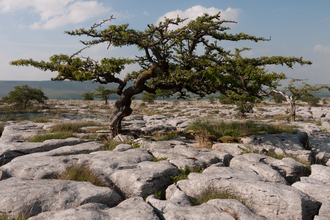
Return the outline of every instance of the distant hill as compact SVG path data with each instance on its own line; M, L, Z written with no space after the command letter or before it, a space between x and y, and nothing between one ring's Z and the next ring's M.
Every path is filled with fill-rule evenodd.
M93 83L89 81L85 82L67 81L0 81L0 97L7 96L9 92L14 90L14 86L18 86L26 84L31 87L36 88L40 87L45 94L48 98L53 99L76 100L83 99L82 94L86 92L95 92L95 90L100 83ZM315 96L320 97L330 97L330 92L326 90L322 90L314 94ZM117 88L118 84L114 83L102 85L107 88ZM109 99L112 100L116 100L120 97L114 93ZM141 99L142 94L136 95L137 99ZM131 81L128 86L133 85ZM169 99L176 99L175 96Z

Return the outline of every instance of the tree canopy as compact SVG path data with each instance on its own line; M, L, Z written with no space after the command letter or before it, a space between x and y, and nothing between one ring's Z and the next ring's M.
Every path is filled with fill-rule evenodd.
M144 31L130 29L128 24L118 25L111 25L104 29L98 28L107 21L111 21L112 17L94 25L89 30L84 28L65 32L70 35L91 37L93 40L81 41L86 47L71 56L62 54L51 56L49 62L41 61L35 61L31 59L23 59L11 62L12 65L25 66L33 66L42 70L58 71L58 76L51 79L60 81L68 79L78 81L92 80L101 84L118 83L117 94L121 96L115 105L116 109L110 119L111 138L121 130L121 120L132 113L131 104L131 97L144 91L151 93L155 93L157 89L179 92L181 98L187 97L187 90L202 97L217 92L231 97L236 100L252 101L263 93L265 88L276 88L279 80L285 78L285 74L272 72L268 73L265 69L265 65L285 65L291 68L296 63L303 65L312 63L301 58L279 56L252 58L242 57L241 53L249 48L236 49L233 53L218 45L221 41L235 41L247 40L256 42L269 40L262 37L257 37L243 33L235 34L227 33L231 29L225 25L236 21L222 20L219 13L215 15L206 14L190 21L187 25L174 29L170 26L178 26L186 20L181 18L171 19L166 18L157 25L149 24ZM85 58L77 57L81 51L99 43L108 43L108 47L136 46L144 54L136 57L136 59L122 58L105 58L98 62L89 57ZM138 63L141 69L129 73L123 80L118 76L126 65ZM134 85L126 88L127 81L134 81ZM203 48L202 52L197 52L197 48Z
M48 99L44 94L41 88L32 88L25 84L26 85L19 86L15 86L13 91L9 92L8 94L8 98L6 98L6 102L9 103L13 103L18 107L25 109L28 105L32 105L34 101L42 104Z

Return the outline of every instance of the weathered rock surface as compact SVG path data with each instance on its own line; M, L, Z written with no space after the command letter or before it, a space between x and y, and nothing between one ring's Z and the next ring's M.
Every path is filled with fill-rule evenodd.
M265 178L253 172L247 172L237 168L217 167L212 167L204 170L202 174L192 173L188 175L188 180L182 180L177 183L178 187L190 197L195 197L209 189L222 191L226 191L239 197L249 206L252 211L261 216L268 218L310 219L312 219L317 214L321 204L308 195L290 186L268 182Z
M251 154L245 154L237 156L232 159L230 163L230 167L234 167L249 171L253 171L266 178L268 181L277 183L286 184L296 181L300 176L306 175L306 166L296 161L291 158L284 158L281 160L274 159L274 158L263 155L250 153Z
M242 138L242 144L215 143L211 149L195 149L196 141L186 133L176 133L180 136L170 141L155 141L154 130L158 133L177 130L182 131L196 118L211 118L210 122L217 120L235 121L234 105L211 104L204 101L176 102L171 105L156 102L144 108L162 114L167 111L166 115L173 113L171 117L161 115L143 116L132 115L124 119L122 126L125 133L118 136L118 141L127 141L135 144L120 144L112 151L98 151L103 145L98 141L82 140L78 138L71 138L63 140L51 140L40 143L28 143L25 138L46 130L55 124L80 120L94 121L100 124L107 124L108 109L96 109L101 103L94 101L93 105L71 101L69 105L59 99L56 103L61 110L67 109L78 113L59 113L60 119L52 119L48 123L23 122L1 122L5 127L0 143L0 208L4 207L6 212L13 210L12 214L31 211L36 219L181 219L330 219L329 190L330 175L328 166L312 165L312 174L306 178L306 166L290 158L279 160L264 155L278 154L291 155L300 159L330 165L328 143L328 133L319 131L330 129L330 115L327 107L314 109L304 106L297 107L297 121L291 124L298 126L299 134L258 135ZM101 177L102 181L111 184L117 193L108 188L94 186L88 183L48 179L72 165L87 165ZM193 206L189 197L196 197L206 190L214 190L225 191L236 196L237 200L221 199L214 199L198 206ZM284 114L286 106L269 106L254 109L257 114L249 113L249 117L268 118L263 123L277 123L275 116ZM191 173L188 179L179 181L177 185L173 184L171 176L177 175L182 168L194 168L199 167L204 169L203 173ZM103 137L110 131L95 131L98 127L83 127L75 136L80 137L88 136ZM166 200L161 200L155 195L166 190ZM91 107L104 115L90 115ZM241 154L247 151L258 152L261 154ZM27 114L20 117L34 117L38 114ZM19 206L9 206L18 201ZM147 198L145 203L141 197ZM320 120L322 125L315 123Z
M140 197L135 197L126 200L122 202L117 206L113 208L109 208L102 204L93 203L80 206L76 208L70 208L70 209L53 212L45 212L40 214L34 218L29 218L29 220L41 220L45 219L52 220L93 220L106 219L137 220L159 220L158 216L157 216L152 207L142 200L144 199Z
M5 180L0 181L0 192L1 196L0 203L0 213L10 213L17 216L20 213L26 213L32 216L36 215L42 212L65 209L78 206L87 203L100 203L112 207L118 205L122 200L119 195L108 187L98 187L88 182L81 182L65 180L35 180L14 178L10 178Z
M151 147L149 146L149 150L155 157L160 158L168 158L169 162L175 165L180 169L200 167L200 168L204 168L211 165L222 161L225 165L229 165L229 162L232 157L230 154L212 150L204 148L202 149L197 149L183 144L175 145L168 145L157 147L157 143L155 147Z
M304 132L300 132L297 134L290 134L286 133L276 134L254 135L247 137L242 138L241 140L244 144L248 144L252 150L257 150L260 152L270 152L274 153L278 155L289 155L294 156L305 161L310 161L311 153L309 150L305 150L306 144L307 139L308 141L308 135Z
M312 151L313 158L315 158L315 163L317 163L326 164L330 159L330 133L321 132L319 133L315 133L313 136L309 137L309 145Z

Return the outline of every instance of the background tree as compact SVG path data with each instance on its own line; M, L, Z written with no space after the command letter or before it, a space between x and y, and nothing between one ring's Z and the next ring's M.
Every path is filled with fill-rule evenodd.
M8 92L8 97L5 102L10 104L13 103L19 108L27 109L26 108L26 107L33 104L33 102L37 102L42 104L48 99L44 94L40 87L38 90L37 88L32 88L25 84L25 85L20 86L16 86L14 87L14 91Z
M312 94L308 94L304 95L301 99L301 101L306 102L311 106L315 107L319 105L318 104L321 99L318 97L316 97Z
M94 93L90 92L86 92L82 94L83 98L83 100L94 100Z
M282 95L290 105L290 108L291 122L295 122L296 112L296 101L300 99L305 96L309 96L311 92L315 92L320 90L322 89L326 89L330 90L330 87L325 85L318 85L312 86L304 82L302 82L302 86L298 87L294 85L295 82L304 81L300 79L292 79L288 85L288 86L284 88L284 91L272 90L271 91L272 93L276 93ZM286 95L287 91L290 94Z
M268 87L272 88L276 87L278 78L284 78L284 74L268 73L263 69L265 65L285 65L291 68L295 63L304 64L312 64L308 61L305 61L301 58L276 56L272 57L248 58L241 57L240 53L248 48L238 49L233 53L218 45L218 41L234 41L248 40L256 42L270 40L261 37L257 37L243 33L235 34L227 33L230 28L223 25L237 22L220 19L220 13L214 15L205 14L191 21L185 26L174 30L170 27L182 24L187 19L166 19L158 25L148 25L144 32L128 28L128 24L120 25L111 25L103 30L98 28L103 24L111 19L107 19L98 24L94 24L90 29L81 29L65 32L70 35L85 36L93 39L88 41L80 41L85 45L84 49L102 43L108 43L108 47L134 46L144 54L133 59L115 58L104 58L99 62L89 58L81 58L77 57L81 50L71 56L61 54L51 56L49 62L23 59L11 62L12 65L25 66L33 66L42 70L58 71L58 76L52 79L60 81L65 80L85 81L92 80L102 84L113 83L118 83L117 93L120 97L115 104L115 110L110 118L109 130L111 139L121 131L121 120L132 113L131 104L132 97L143 92L155 93L157 89L166 90L175 90L181 99L187 97L187 91L203 97L213 93L231 94L238 98L258 97L261 91ZM141 70L131 72L123 79L117 77L127 64L138 63ZM135 82L132 86L126 87L128 81Z
M286 99L283 95L276 93L272 95L272 97L275 102L275 103L279 104L283 102L284 101L286 101Z
M155 99L156 101L157 95L153 93L143 92L142 95L141 99L145 102L149 103L153 103L154 101Z
M108 102L107 102L111 94L116 94L116 90L112 89L106 89L104 86L100 85L95 89L98 93L94 93L94 96L98 98L100 98L100 99L105 101L105 104L108 104Z

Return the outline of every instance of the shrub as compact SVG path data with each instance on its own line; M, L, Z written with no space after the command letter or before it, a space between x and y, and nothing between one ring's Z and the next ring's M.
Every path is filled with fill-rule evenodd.
M308 94L306 95L300 100L306 102L311 106L318 106L318 103L321 99L317 97L315 97L315 96L311 94Z
M156 101L157 96L156 94L145 92L142 93L142 98L141 98L144 102L153 103L154 101L155 99Z
M275 103L279 104L283 102L284 101L286 101L285 97L283 95L276 93L272 96L272 97L275 102Z
M26 109L27 106L31 106L36 102L43 104L48 99L44 94L41 89L32 88L25 84L25 85L20 86L16 86L14 87L14 91L9 92L7 101L5 102L10 104L13 103L18 107L21 108Z
M219 96L219 100L221 104L235 104L235 101L226 96L222 94Z
M82 94L83 98L83 100L94 100L94 93L88 92L86 92Z

